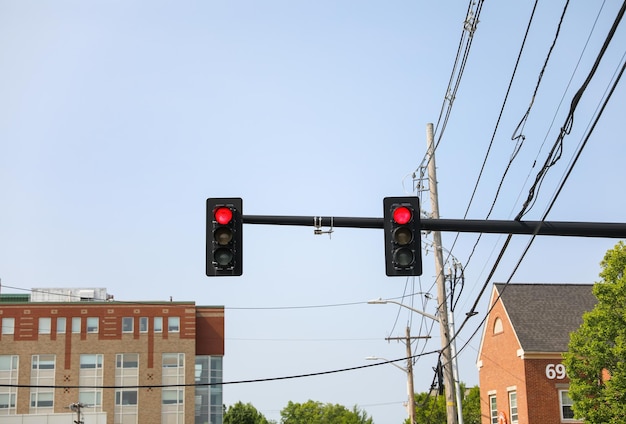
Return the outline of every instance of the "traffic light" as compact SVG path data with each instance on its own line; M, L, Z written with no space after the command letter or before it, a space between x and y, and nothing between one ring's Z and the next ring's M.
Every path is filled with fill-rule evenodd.
M207 198L207 215L206 262L206 276L242 276L242 198Z
M386 197L384 201L384 215L385 250L386 276L418 276L422 274L421 246L420 215L419 199L415 197Z

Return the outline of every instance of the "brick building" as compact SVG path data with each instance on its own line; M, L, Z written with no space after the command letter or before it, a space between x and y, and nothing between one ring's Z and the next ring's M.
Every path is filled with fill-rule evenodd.
M479 381L480 385L482 424L548 424L577 423L572 414L572 402L568 395L569 381L562 363L562 354L567 351L570 333L576 330L582 323L583 312L592 310L597 301L592 292L592 285L572 284L494 284L489 303L490 309L484 328L478 356Z
M106 412L106 423L138 424L169 423L221 424L223 411L221 385L222 361L224 350L224 308L215 306L197 306L192 302L117 302L103 289L33 289L32 295L0 295L0 415L68 413L68 405L79 402L85 405L84 412Z

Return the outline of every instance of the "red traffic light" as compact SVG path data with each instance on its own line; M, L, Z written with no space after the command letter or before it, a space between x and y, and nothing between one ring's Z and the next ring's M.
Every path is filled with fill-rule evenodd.
M214 212L214 217L216 222L222 225L226 225L227 224L231 221L233 217L233 213L231 209L228 207L218 207Z
M392 214L394 222L395 222L400 225L402 225L406 224L411 221L412 217L412 211L407 207L403 206L399 206L393 210L393 214Z

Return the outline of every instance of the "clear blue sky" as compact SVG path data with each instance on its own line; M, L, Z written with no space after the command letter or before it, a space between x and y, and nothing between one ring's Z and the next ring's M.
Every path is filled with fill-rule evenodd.
M382 230L337 229L331 236L314 236L312 228L245 225L244 277L210 279L204 276L205 206L206 197L242 196L246 214L382 217L382 198L413 193L411 177L424 158L426 123L437 123L452 71L468 7L468 2L366 1L30 1L0 0L0 275L5 293L35 287L105 287L119 300L187 300L226 307L226 351L223 376L226 382L314 373L364 365L371 354L391 359L404 357L404 345L383 339L402 335L408 323L414 334L427 334L420 317L391 305L365 305L370 298L395 298L434 314L436 304L415 293L435 293L432 251L424 254L424 276L411 280L385 277ZM528 108L565 2L540 2L501 119L500 113L534 2L485 2L447 125L438 125L437 169L441 218L463 218L491 139L493 143L468 218L485 219L515 145L511 137ZM573 96L586 78L620 6L620 1L571 2L523 132L526 138L505 179L490 219L512 219L520 210L530 187L564 124ZM406 375L389 364L357 371L299 379L224 386L224 403L250 402L272 420L289 401L315 400L363 407L379 424L399 424L405 417ZM625 147L623 129L626 91L620 83L547 218L554 221L624 222ZM459 355L461 381L477 385L476 353L485 306L492 282L507 281L530 238L515 236L492 280L486 280L505 237L483 236L468 264L477 235L444 233L444 245L466 268L465 286L455 310L459 324L487 283L477 314L459 334L459 344L470 342ZM538 237L512 278L514 282L595 282L604 252L618 241L610 239ZM626 33L622 23L576 109L571 133L564 138L562 158L548 172L533 206L524 219L541 220L623 59ZM436 358L431 354L416 361L415 391L428 391ZM441 341L435 328L430 339L414 345L415 352L437 350ZM430 211L428 196L421 194L425 211Z

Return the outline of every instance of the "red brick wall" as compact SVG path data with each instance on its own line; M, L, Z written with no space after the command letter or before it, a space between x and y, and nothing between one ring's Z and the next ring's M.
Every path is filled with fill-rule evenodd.
M547 378L546 368L549 364L552 369L563 361L560 353L544 354L536 354L525 352L521 358L518 352L520 347L514 331L509 322L503 305L498 301L496 306L492 309L486 322L479 359L481 366L479 370L479 379L480 383L482 424L490 424L489 394L495 392L497 399L497 409L504 412L510 424L510 409L508 391L514 387L517 394L518 412L518 424L562 424L561 416L559 390L568 389L569 381L566 376L555 372L554 378ZM497 318L502 319L503 331L498 334L493 334L494 324ZM568 419L568 423L577 422Z
M484 335L481 348L479 360L483 364L479 369L479 377L481 397L481 406L482 424L490 424L490 415L489 394L495 392L497 403L497 411L503 411L509 419L509 389L514 388L517 393L519 424L527 422L524 369L524 363L518 355L519 345L517 338L501 303L499 301L491 312L485 325ZM498 317L502 323L502 332L494 334L494 325Z

